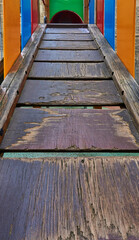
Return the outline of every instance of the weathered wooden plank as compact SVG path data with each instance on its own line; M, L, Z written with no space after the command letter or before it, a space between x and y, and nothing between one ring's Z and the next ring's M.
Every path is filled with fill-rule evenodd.
M85 34L89 34L89 30L86 28L46 28L46 31L44 32L49 33L55 33L53 34L60 33L65 33L63 34L72 33L81 34L81 33Z
M59 40L68 41L66 40L71 41L88 41L93 40L93 37L89 34L44 34L43 39L44 40Z
M99 48L95 42L93 41L86 41L88 42L84 41L42 41L39 47L39 49L70 49L68 50L73 49L86 49L84 50L89 49L97 49Z
M38 50L38 52L36 56L35 61L44 61L42 62L49 61L59 61L66 62L64 61L81 62L100 62L104 61L104 57L99 50L77 50L72 51L72 49L69 53L69 50L62 50L64 51L58 50Z
M139 157L111 157L107 158L99 157L94 158L62 158L32 159L4 159L0 161L0 228L0 239L7 240L23 239L32 240L55 240L62 239L67 240L82 239L91 240L95 239L112 240L139 240L139 235L138 218L139 214L138 201L139 203L138 190L139 162Z
M1 89L3 93L4 93L0 103L0 142L1 142L4 132L7 126L14 109L17 99L18 101L19 93L22 88L33 60L33 56L34 56L37 49L37 47L40 41L42 36L45 29L45 25L40 25L36 30L32 36L32 37L22 52L18 59L13 66L11 70L7 76L4 80L1 85Z
M27 80L26 83L21 95L20 100L19 98L18 104L31 105L116 105L121 104L123 103L121 98L117 91L113 82L114 81L106 81L108 80L102 81L84 81L86 82L80 81L55 81L33 80Z
M79 79L111 79L112 75L112 73L105 63L52 63L43 62L45 63L38 62L34 62L33 64L30 72L29 75L30 78L35 78L40 79L38 78L47 79L45 78L54 79Z
M130 74L124 65L116 54L110 46L104 37L95 25L89 25L90 32L95 36L97 42L100 47L103 54L106 58L106 60L111 69L114 73L114 74L113 78L119 90L123 95L123 99L126 106L128 110L132 116L136 125L138 131L139 133L139 86L135 80Z
M88 150L92 151L105 150L111 150L115 151L124 150L139 150L139 135L136 130L128 113L126 110L107 110L73 109L68 109L58 108L53 109L41 108L16 108L2 143L0 147L1 150L29 150L51 150L56 151L60 150L71 151Z

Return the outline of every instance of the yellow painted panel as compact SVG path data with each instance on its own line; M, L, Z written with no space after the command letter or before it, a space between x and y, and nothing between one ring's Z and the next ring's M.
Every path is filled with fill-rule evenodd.
M20 0L3 0L3 6L4 28L4 76L6 76L13 64L19 55L20 53Z
M133 77L135 77L135 16L136 4L136 0L117 0L117 53L120 58Z

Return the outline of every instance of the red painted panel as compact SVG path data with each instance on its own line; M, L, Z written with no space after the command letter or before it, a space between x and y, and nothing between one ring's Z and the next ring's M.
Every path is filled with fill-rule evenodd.
M97 25L101 32L104 34L104 0L98 0L96 1L97 5L96 17Z
M38 0L31 0L31 32L33 33L37 27L38 26L39 18L39 9Z

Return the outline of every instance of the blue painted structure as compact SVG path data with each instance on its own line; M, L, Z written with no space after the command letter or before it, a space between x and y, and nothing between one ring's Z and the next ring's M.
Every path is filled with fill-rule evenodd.
M94 24L94 17L95 7L94 0L89 0L89 22L90 24Z
M115 0L105 0L104 3L105 4L104 7L104 35L107 40L113 49L115 50Z
M31 0L21 0L21 48L22 50L30 38L31 36Z

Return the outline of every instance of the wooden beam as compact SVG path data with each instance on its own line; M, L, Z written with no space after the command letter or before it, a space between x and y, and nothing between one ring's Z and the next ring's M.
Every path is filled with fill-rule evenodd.
M46 2L45 9L47 19L47 23L51 22L50 21L50 13L49 4L49 0L44 1Z
M84 23L87 23L88 25L89 21L89 0L84 0Z

